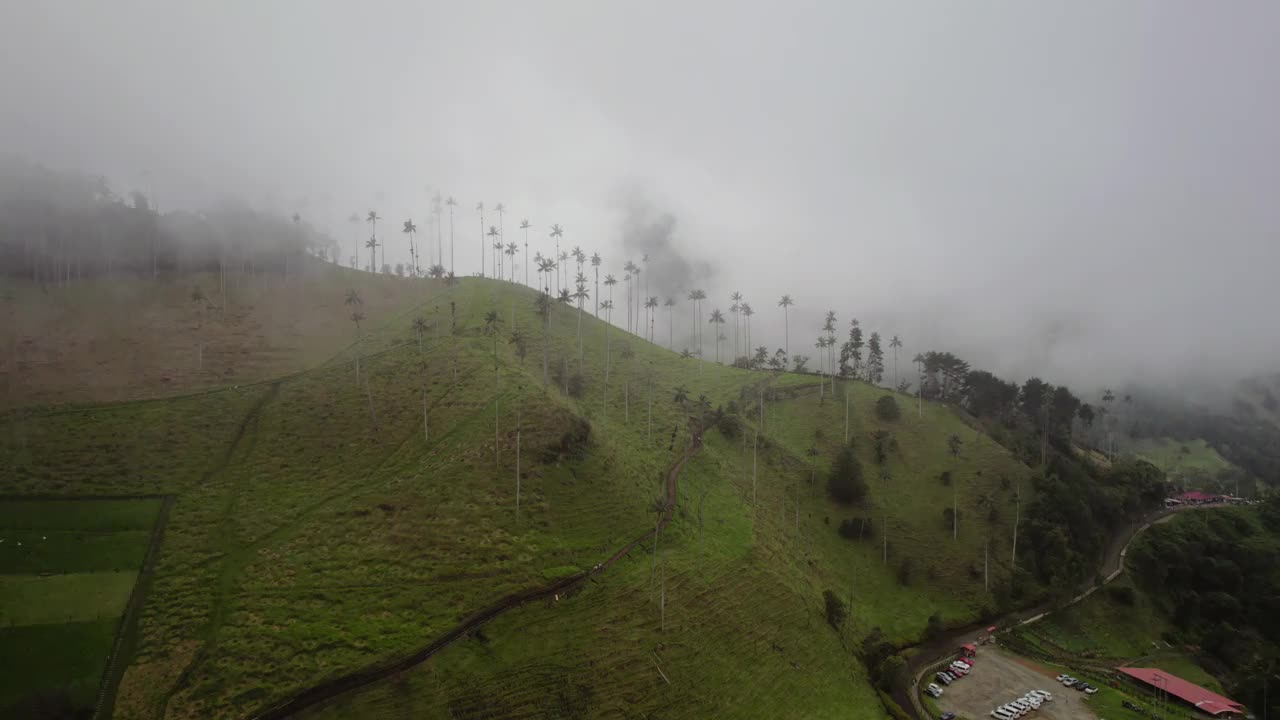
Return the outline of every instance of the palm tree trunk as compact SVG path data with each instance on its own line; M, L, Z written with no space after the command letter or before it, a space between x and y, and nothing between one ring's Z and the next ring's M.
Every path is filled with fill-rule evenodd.
M758 444L759 431L754 432L753 443L753 457L752 480L752 506L756 505L757 490Z
M427 399L427 387L424 385L422 392L422 400L424 424L424 442L429 440L429 421Z
M519 523L519 517L521 493L521 476L520 472L521 442L522 406L518 410L517 417L516 458L515 478L516 482L516 522Z

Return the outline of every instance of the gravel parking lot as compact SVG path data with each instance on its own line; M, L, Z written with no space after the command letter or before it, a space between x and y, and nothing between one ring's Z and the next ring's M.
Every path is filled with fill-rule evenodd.
M951 711L971 720L990 720L990 713L996 707L1024 695L1031 689L1045 690L1053 694L1053 701L1043 704L1040 709L1024 716L1023 720L1095 720L1096 714L1091 710L1083 692L1064 687L1053 679L1059 673L1026 659L985 646L979 650L974 669L965 677L945 687L943 696L935 701L944 711ZM936 681L931 675L924 683Z

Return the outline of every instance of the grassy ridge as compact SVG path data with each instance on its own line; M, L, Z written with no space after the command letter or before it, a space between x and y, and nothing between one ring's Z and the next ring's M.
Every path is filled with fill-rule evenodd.
M775 391L795 386L796 397L769 396L755 491L743 439L708 431L706 447L684 474L678 518L660 540L668 600L665 630L652 591L652 558L634 555L576 598L503 616L480 639L455 646L395 683L377 685L334 706L349 714L471 712L492 697L523 713L544 707L548 697L607 716L637 705L670 715L833 715L851 707L881 715L863 669L848 651L874 625L903 642L918 638L930 613L961 622L992 602L974 571L989 533L993 584L1008 573L997 557L1013 515L1000 476L1016 478L1027 471L942 407L885 425L898 439L887 487L876 481L868 434L882 425L870 411L881 390L851 382L858 450L873 485L868 508L838 509L810 479L806 451L818 426L829 428L818 459L820 478L840 439L844 408L816 398L812 376L768 375L689 360L557 305L545 336L529 291L503 283L469 279L450 289L438 283L408 283L422 299L417 310L368 312L361 343L302 375L200 395L28 417L7 426L4 463L16 471L0 482L0 492L177 494L141 629L140 648L120 687L115 715L126 718L238 716L332 676L408 653L496 597L598 562L652 524L663 471L687 441L686 411L671 398L678 385L718 406L738 403L750 433L757 421L750 403L763 382ZM876 542L844 540L834 531L844 514L888 516L890 564L884 565ZM962 482L960 539L953 543L940 512L951 496L936 477L947 468ZM825 588L853 597L853 618L838 632L827 626L821 608ZM521 517L515 515L516 409L521 414ZM591 442L562 453L562 437L580 433L587 422ZM563 395L564 369L582 375L579 398ZM417 312L429 323L420 348L409 322ZM946 437L965 432L960 458L947 456ZM498 343L483 327L490 309L500 312ZM914 568L905 588L897 581L902 559ZM421 423L424 385L430 419L429 439ZM977 502L981 494L998 507L994 521ZM670 687L652 670L654 661L670 671ZM525 337L525 356L510 336L517 327ZM367 385L355 383L356 355ZM800 490L800 528L795 523L796 487ZM551 370L543 386L543 347Z

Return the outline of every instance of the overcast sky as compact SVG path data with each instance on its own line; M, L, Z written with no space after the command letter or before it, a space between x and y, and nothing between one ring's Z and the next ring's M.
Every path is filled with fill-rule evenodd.
M842 325L855 313L866 328L903 336L908 354L931 348L958 350L976 363L1018 378L1031 371L1090 389L1145 373L1276 371L1280 349L1275 278L1280 262L1280 6L1273 2L854 3L660 2L177 2L17 1L0 7L0 149L53 165L107 174L118 189L142 188L167 207L200 205L229 192L331 228L348 250L368 229L344 222L349 213L377 207L389 231L412 215L423 226L432 190L458 197L456 248L459 275L478 269L478 202L507 204L506 231L528 216L544 251L549 224L565 225L564 244L600 252L615 273L623 262L622 233L638 207L674 216L673 246L724 310L730 290L742 290L757 309L757 340L774 321L782 345L778 295L796 296L791 343L810 350L823 311L834 308ZM402 237L390 232L389 259L408 257Z

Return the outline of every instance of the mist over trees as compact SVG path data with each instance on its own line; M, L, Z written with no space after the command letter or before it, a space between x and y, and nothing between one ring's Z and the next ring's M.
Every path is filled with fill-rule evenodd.
M317 231L298 215L288 218L255 210L244 203L229 199L198 214L183 210L161 213L142 192L117 193L104 177L55 170L10 157L0 157L0 272L47 285L85 278L122 275L155 277L162 273L236 269L249 272L287 272L300 270L302 257L312 255L337 260L337 245L331 237Z

